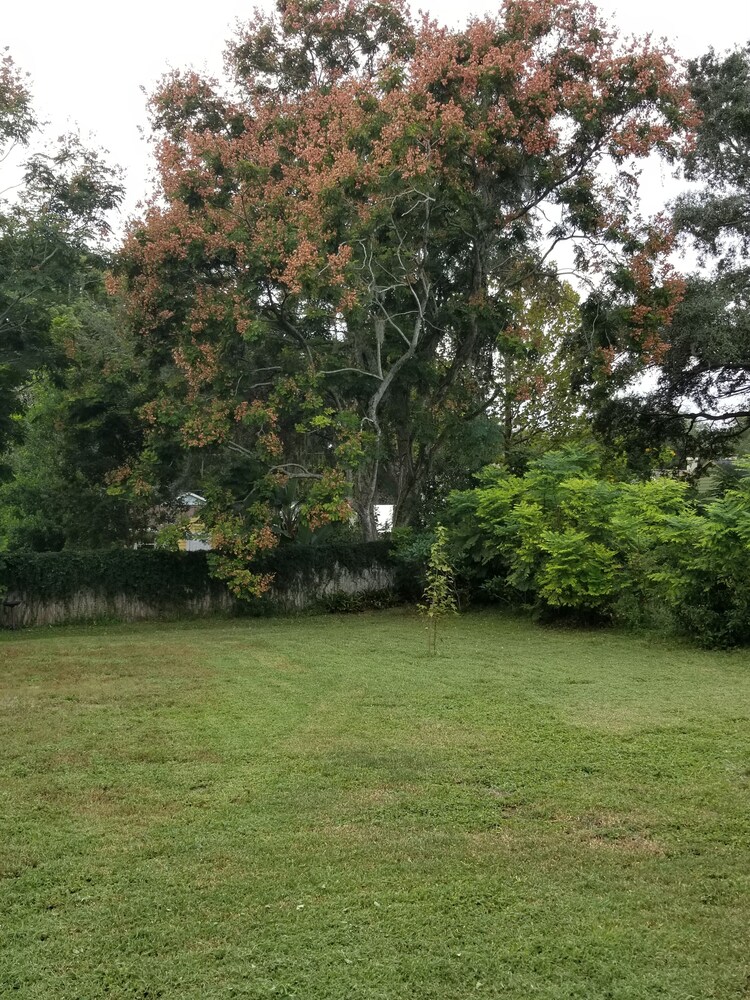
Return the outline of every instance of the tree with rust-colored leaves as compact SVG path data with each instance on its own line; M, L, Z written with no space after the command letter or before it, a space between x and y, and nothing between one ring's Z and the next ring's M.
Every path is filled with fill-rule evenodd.
M373 503L391 499L397 525L412 518L445 444L465 422L495 420L503 357L517 352L519 288L526 297L560 282L556 259L562 244L574 247L575 270L595 275L616 266L633 277L622 317L647 350L656 350L675 289L662 261L666 248L650 227L633 224L637 187L631 165L654 151L676 156L690 117L687 92L670 53L643 41L621 44L588 4L574 0L506 0L496 17L475 18L453 30L424 17L415 19L395 0L280 2L276 15L257 14L228 47L229 87L188 72L169 75L151 101L160 187L156 198L128 235L122 274L146 353L163 372L164 391L145 411L152 439L144 477L173 442L199 457L224 518L238 535L255 525L260 545L273 489L293 477L308 487L301 504L313 525L355 511L366 537L375 535Z

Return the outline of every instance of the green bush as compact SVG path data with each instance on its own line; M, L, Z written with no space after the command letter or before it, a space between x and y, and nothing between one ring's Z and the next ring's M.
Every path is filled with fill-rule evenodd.
M549 455L532 463L524 476L515 476L500 468L485 469L477 489L451 496L447 509L452 542L461 570L474 592L534 609L539 615L614 620L638 626L663 624L663 607L673 606L679 590L685 555L685 538L693 536L701 520L692 503L686 483L667 478L630 482L605 475L594 450L570 450Z
M621 600L627 594L630 606L648 607L658 589L667 583L652 578L678 540L677 518L690 513L686 484L665 478L646 482L626 482L604 477L593 451L570 451L550 454L532 463L523 477L514 476L499 468L486 470L477 489L450 497L449 514L454 548L460 553L462 570L474 587L514 603L530 605L540 611L555 609L617 618Z
M700 516L685 524L678 557L663 577L670 587L670 601L676 612L681 628L705 647L726 648L750 642L750 479L738 477L735 483L725 494L704 507Z
M644 481L626 481L606 474L593 450L552 453L532 463L524 476L515 476L498 467L484 470L477 488L450 496L446 519L451 528L451 542L460 570L474 593L532 608L543 617L558 616L616 621L633 626L668 628L683 632L704 646L727 647L750 642L750 477L734 476L720 496L698 505L686 483L665 477Z

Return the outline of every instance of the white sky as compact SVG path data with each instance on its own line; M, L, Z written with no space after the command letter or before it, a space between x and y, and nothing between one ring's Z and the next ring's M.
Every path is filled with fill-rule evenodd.
M58 135L77 123L84 135L91 135L111 153L111 159L125 168L128 193L125 211L130 212L147 190L149 152L140 130L146 125L145 100L141 87L149 91L166 68L190 66L220 73L223 48L236 20L247 18L255 2L236 0L132 0L123 4L108 4L98 0L5 0L0 27L0 47L8 46L17 64L30 73L35 105L41 117L49 122L49 134ZM657 38L666 36L680 54L687 57L698 55L712 45L719 51L750 40L750 5L744 0L632 0L601 0L598 7L625 33L652 33ZM645 208L658 207L672 192L670 173L657 169L648 172ZM452 22L458 19L456 3L449 0L423 0L412 5L425 7L434 17ZM481 14L498 6L485 0L473 0L462 12Z

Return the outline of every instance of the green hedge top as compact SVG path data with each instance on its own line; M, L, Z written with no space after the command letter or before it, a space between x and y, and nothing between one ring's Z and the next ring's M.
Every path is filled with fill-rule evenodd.
M356 543L342 542L324 545L286 545L266 552L253 563L259 572L274 574L274 586L283 588L294 582L305 582L337 567L354 572L361 572L378 567L393 566L391 542L386 541Z
M0 554L0 586L5 593L22 593L38 599L65 599L82 590L89 590L107 595L130 594L146 600L179 601L222 592L225 586L210 576L210 553L202 552L185 553L150 550L113 549L104 551ZM304 582L336 566L355 572L391 564L389 542L329 545L290 545L266 552L254 565L259 572L275 574L275 585L283 589L294 582Z

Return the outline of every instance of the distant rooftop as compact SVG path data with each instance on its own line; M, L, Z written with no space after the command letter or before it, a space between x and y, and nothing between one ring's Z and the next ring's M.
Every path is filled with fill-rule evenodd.
M189 507L192 506L199 506L206 503L206 499L202 496L193 492L184 492L178 495L177 500L184 505Z

